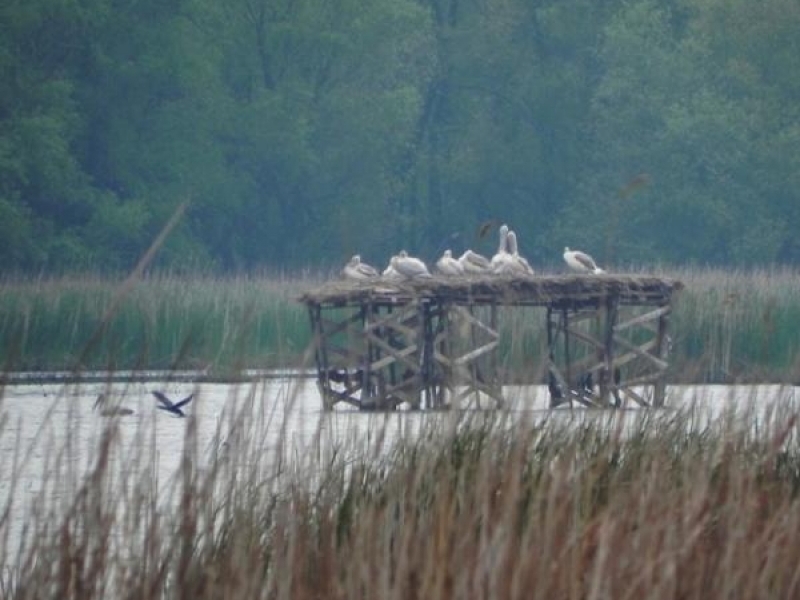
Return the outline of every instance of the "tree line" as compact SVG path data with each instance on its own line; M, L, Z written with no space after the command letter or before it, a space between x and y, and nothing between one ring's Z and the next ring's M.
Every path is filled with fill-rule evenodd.
M484 225L509 221L520 236L522 251L535 266L556 264L565 245L586 249L604 264L695 263L738 266L800 263L800 102L800 2L788 0L259 0L9 0L0 6L0 261L5 271L117 270L131 268L181 202L190 206L158 255L158 265L175 269L294 269L342 264L354 252L379 265L400 247L431 260L445 248L491 250L495 240Z

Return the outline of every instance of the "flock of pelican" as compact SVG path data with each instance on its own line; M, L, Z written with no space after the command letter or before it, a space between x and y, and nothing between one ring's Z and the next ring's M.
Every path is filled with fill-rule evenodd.
M480 254L468 249L458 258L453 257L451 249L446 249L435 265L435 272L444 276L481 275L491 274L500 275L534 275L535 271L519 252L516 234L504 223L499 229L499 243L497 251L491 260ZM343 269L343 274L346 279L362 281L378 278L390 281L398 281L433 277L425 263L418 258L410 256L404 249L391 258L388 265L382 273L372 266L361 261L360 255L354 255ZM600 274L604 272L588 254L565 247L563 257L569 268L576 272L585 273Z

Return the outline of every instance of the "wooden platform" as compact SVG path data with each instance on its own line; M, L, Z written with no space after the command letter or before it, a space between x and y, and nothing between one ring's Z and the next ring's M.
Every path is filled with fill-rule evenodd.
M320 390L326 409L341 401L365 409L392 409L405 402L414 408L444 408L481 394L502 405L502 387L497 364L498 332L497 307L545 307L548 345L547 369L552 405L577 402L589 406L613 406L627 399L646 406L663 404L668 347L667 325L674 294L683 287L679 281L639 275L560 275L514 277L493 276L452 278L436 277L398 284L381 280L367 282L333 281L302 295L299 300L308 307ZM651 389L643 394L642 385Z

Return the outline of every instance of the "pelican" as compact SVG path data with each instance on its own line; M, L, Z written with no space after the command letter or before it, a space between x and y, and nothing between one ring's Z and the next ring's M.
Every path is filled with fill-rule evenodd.
M500 242L497 247L497 251L489 263L491 270L497 273L503 272L505 263L508 258L508 225L504 224L500 226Z
M511 255L508 251L508 235L509 229L507 225L503 224L499 230L499 244L497 252L492 258L490 262L490 270L495 273L499 274L513 272L514 270L514 261Z
M464 267L458 260L453 258L451 250L447 248L444 252L442 257L437 261L436 266L438 272L448 276L458 276L464 274Z
M485 257L468 249L458 259L463 267L466 274L483 274L490 270L490 261Z
M100 393L96 400L93 408L98 411L101 416L105 417L131 415L135 413L132 409L120 406L119 401L114 401L113 403L109 403L109 397L104 393Z
M353 280L365 280L378 277L380 275L375 268L361 261L360 255L355 254L345 266L343 270L343 274L345 278Z
M172 402L166 395L159 391L152 391L153 396L161 403L156 407L171 413L179 417L185 417L185 413L183 412L182 407L190 402L193 398L193 393L178 402Z
M583 252L575 250L570 250L570 247L565 247L563 257L568 266L574 271L581 273L589 273L598 274L605 273L605 271L597 266L593 258L589 255Z
M405 278L393 267L390 258L390 263L384 270L381 275L381 278L390 281L399 281Z
M515 264L515 268L516 272L533 275L534 271L526 259L519 254L516 235L514 231L509 231L508 236L508 250Z
M431 277L431 276L424 262L417 258L408 256L406 250L401 250L399 254L392 257L390 263L394 270L404 277L410 279L423 277Z

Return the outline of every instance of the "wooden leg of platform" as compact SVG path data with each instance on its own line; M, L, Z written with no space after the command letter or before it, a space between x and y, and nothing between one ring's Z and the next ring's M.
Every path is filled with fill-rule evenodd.
M667 338L668 314L663 314L658 319L658 327L656 337L656 351L658 358L666 362L668 349ZM662 369L653 386L653 407L664 407L666 392L666 369Z

